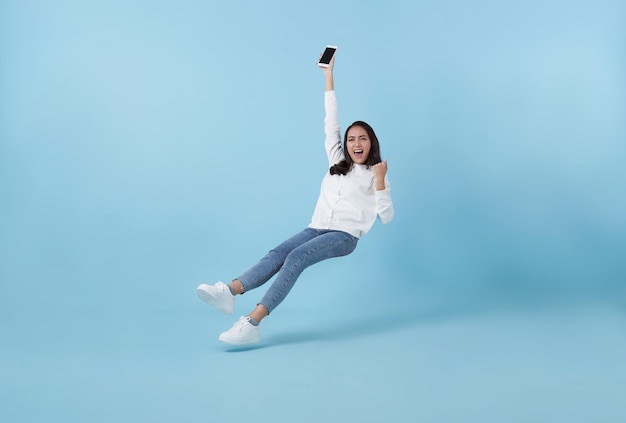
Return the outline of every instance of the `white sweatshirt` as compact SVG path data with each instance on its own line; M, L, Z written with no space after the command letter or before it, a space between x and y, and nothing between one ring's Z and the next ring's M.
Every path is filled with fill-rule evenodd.
M370 230L377 216L383 224L389 223L394 217L394 210L390 192L390 186L386 175L385 180L385 190L376 191L373 170L365 165L354 164L352 169L345 175L331 175L328 170L322 182L320 194L309 227L319 229L341 230L359 238ZM344 159L344 154L338 116L337 100L334 91L325 91L325 146L329 162L329 167Z

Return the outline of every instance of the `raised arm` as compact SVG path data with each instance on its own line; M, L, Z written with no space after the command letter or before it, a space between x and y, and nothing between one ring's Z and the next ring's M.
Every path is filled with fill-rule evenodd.
M334 91L334 86L333 71L335 59L334 55L327 67L321 67L325 77L325 91ZM321 59L321 54L320 57Z
M337 103L334 90L334 83L333 72L335 57L333 57L330 62L328 67L321 67L325 78L325 92L324 96L325 116L324 124L325 140L325 147L330 167L344 159L338 115Z

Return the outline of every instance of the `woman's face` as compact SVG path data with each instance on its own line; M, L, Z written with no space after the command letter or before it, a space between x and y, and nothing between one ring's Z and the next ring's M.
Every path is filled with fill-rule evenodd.
M371 147L371 141L365 129L360 126L356 125L348 130L347 137L346 147L351 158L354 163L361 164L366 163Z

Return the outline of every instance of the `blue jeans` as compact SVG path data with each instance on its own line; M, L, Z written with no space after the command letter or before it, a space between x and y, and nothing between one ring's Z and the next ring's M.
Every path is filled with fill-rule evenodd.
M348 255L355 249L359 239L345 232L333 230L322 230L308 228L288 239L272 250L254 266L237 278L242 283L244 292L254 289L264 284L273 276L278 273L277 277L267 292L258 304L265 306L270 313L283 301L304 269L311 265L330 258Z

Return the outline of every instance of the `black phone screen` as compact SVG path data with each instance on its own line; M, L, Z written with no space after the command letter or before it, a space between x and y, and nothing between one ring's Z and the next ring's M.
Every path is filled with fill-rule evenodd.
M319 63L325 64L329 64L336 50L335 48L331 48L327 47L324 52L321 58L320 59Z

